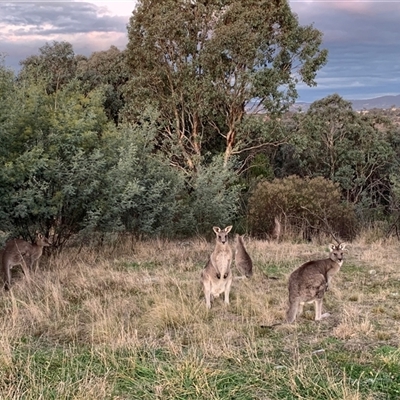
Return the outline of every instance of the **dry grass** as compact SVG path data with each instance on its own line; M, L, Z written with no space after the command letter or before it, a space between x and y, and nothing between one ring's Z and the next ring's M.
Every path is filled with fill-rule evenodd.
M305 261L327 256L327 247L315 244L271 243L247 239L247 249L254 262L254 276L249 280L236 278L232 286L230 307L226 307L221 299L216 299L210 312L206 309L199 278L214 245L200 239L183 242L155 241L137 242L127 239L101 249L67 249L59 256L42 261L40 269L29 283L21 274L13 273L13 289L0 296L0 398L136 399L197 398L212 399L394 399L400 396L399 364L400 274L397 261L400 255L399 243L367 243L361 240L349 245L345 263L324 300L324 312L330 311L331 317L316 324L312 306L306 307L304 315L293 325L282 324L270 329L261 327L283 322L287 304L287 279L291 271Z

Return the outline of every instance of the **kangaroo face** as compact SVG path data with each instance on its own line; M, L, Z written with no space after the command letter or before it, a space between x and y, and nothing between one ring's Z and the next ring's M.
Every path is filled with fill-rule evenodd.
M227 243L228 241L228 234L232 228L232 226L227 226L226 228L222 229L221 229L218 227L213 227L213 229L217 236L217 241L223 244Z
M42 234L38 233L40 234L37 234L36 244L39 246L48 247L46 246L51 246L51 244L48 238L47 238Z
M331 244L330 247L331 252L330 253L330 259L335 262L339 263L341 265L343 262L343 258L345 246L345 244L343 243L337 245Z

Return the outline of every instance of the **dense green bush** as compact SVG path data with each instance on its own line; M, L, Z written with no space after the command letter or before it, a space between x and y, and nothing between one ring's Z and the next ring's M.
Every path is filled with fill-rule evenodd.
M230 223L235 215L238 197L234 182L236 175L232 168L223 166L222 158L217 158L208 165L199 164L199 169L190 175L172 165L170 159L158 149L157 130L160 115L153 109L147 109L135 123L122 122L117 127L106 118L103 106L103 86L85 94L81 83L76 80L69 82L56 92L47 94L44 85L28 82L21 84L12 80L12 75L3 69L0 78L1 96L8 103L8 111L0 121L1 160L0 183L0 222L3 230L10 235L31 238L37 229L47 234L51 231L56 234L55 246L61 246L73 235L80 233L83 237L95 232L99 234L122 231L127 231L137 235L153 236L158 235L170 237L208 232L214 224Z
M262 237L268 235L272 229L274 218L277 216L283 220L287 228L304 234L308 240L310 236L322 233L329 234L344 240L352 239L358 231L354 211L350 205L342 201L339 186L321 177L303 179L296 176L291 176L281 180L277 179L271 182L262 180L256 187L249 198L249 224L252 234Z
M224 226L233 223L237 216L239 201L239 196L240 188L237 182L237 176L231 163L224 167L224 161L222 156L214 158L210 165L206 166L202 166L194 178L192 186L193 190L190 195L191 215L196 224L195 231L199 233L210 232L213 225Z

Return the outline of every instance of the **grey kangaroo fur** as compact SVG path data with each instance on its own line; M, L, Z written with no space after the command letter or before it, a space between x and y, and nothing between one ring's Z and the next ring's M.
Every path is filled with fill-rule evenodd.
M282 228L280 220L278 217L275 217L274 220L274 226L273 230L271 234L271 239L279 242L280 241Z
M253 265L252 260L250 256L246 250L243 240L243 236L238 235L237 233L236 238L235 263L235 264L240 273L248 278L250 278L253 274Z
M329 316L329 313L322 314L322 303L325 292L328 290L332 279L339 271L343 263L343 254L346 244L342 243L337 245L331 244L329 258L320 260L316 260L307 262L291 273L288 284L289 294L289 307L286 315L288 323L293 323L297 316L301 314L305 303L315 303L315 320L317 321Z
M11 268L17 265L21 265L25 276L29 276L29 271L33 269L36 270L38 266L39 260L43 252L43 247L51 245L48 239L44 235L37 233L35 245L21 239L12 239L7 242L3 251L2 258L2 266L5 290L9 290L11 286Z
M218 297L222 293L224 293L224 300L225 304L229 305L229 295L233 277L231 267L233 252L231 247L228 242L228 234L231 230L233 226L228 226L222 230L218 227L212 227L216 235L216 244L214 250L210 256L209 260L201 274L201 280L206 302L206 306L209 310L214 297Z

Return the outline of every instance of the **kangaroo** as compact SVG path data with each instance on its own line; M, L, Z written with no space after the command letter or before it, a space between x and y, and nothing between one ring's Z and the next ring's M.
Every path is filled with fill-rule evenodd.
M281 234L281 223L277 216L276 218L275 216L274 221L274 226L273 230L271 234L271 239L275 240L279 242Z
M51 245L48 239L39 232L36 237L35 245L21 239L12 239L7 242L4 249L2 257L2 264L5 290L9 290L11 286L11 268L17 265L21 265L22 268L25 275L29 274L29 270L36 270L38 266L39 260L43 252L43 247Z
M322 302L324 294L329 288L332 278L340 269L343 263L343 255L345 244L343 243L337 245L331 244L329 258L320 260L316 260L307 262L291 273L288 284L289 294L289 308L287 312L287 322L293 323L298 315L302 314L304 303L315 303L315 320L317 321L329 316L329 312L321 315L322 309Z
M214 297L218 297L224 291L224 300L225 304L229 305L229 295L233 277L232 275L231 266L233 256L233 252L228 242L228 234L231 230L233 226L228 226L222 230L218 227L212 227L216 235L216 245L201 275L201 280L206 301L206 305L209 310L211 307L211 302Z
M253 275L253 265L252 260L245 248L243 240L243 237L237 234L236 237L235 263L237 268L241 274L249 278Z

